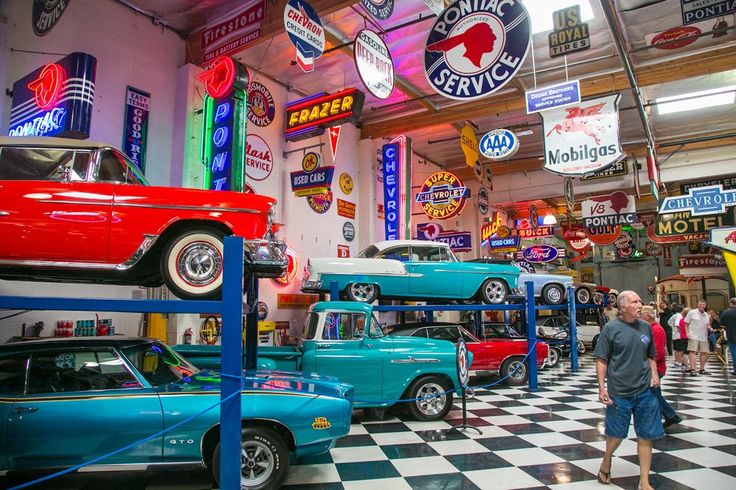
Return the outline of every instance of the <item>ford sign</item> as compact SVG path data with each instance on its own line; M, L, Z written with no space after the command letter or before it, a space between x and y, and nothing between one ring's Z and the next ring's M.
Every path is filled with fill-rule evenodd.
M513 132L506 129L498 129L486 133L481 139L479 143L479 148L482 154L493 161L512 157L519 150L519 140Z
M540 245L527 248L522 252L523 259L533 263L544 263L554 261L558 256L558 251L555 247L547 245Z

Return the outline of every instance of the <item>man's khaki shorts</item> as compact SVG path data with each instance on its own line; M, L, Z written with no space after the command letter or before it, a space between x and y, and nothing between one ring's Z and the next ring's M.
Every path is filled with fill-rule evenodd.
M687 350L691 352L706 353L710 352L709 343L706 341L701 341L693 339L688 339L688 348Z

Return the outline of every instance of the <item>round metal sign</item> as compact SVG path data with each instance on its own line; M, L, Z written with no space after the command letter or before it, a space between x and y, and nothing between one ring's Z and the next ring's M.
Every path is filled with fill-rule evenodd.
M367 28L357 33L354 45L354 58L358 73L364 85L372 95L380 99L385 99L390 96L394 86L395 78L393 62L388 48L379 35Z
M362 5L371 15L380 20L386 20L392 15L394 6L394 0L361 0Z
M257 304L257 317L259 321L262 321L266 319L268 315L269 311L268 305L264 302L260 300Z
M302 162L302 168L304 171L309 173L312 172L318 168L320 162L320 158L318 154L314 152L309 152L304 155Z
M253 134L249 134L246 139L246 176L257 181L262 181L268 178L271 174L274 165L273 156L270 147L264 139L257 135Z
M574 192L572 178L570 177L565 177L564 182L564 194L567 208L568 212L572 212L574 209Z
M509 158L515 155L519 148L519 140L513 132L506 129L498 129L486 133L481 139L479 145L481 153L492 161L500 160Z
M343 226L342 231L343 236L346 241L351 242L354 240L355 236L355 229L354 225L350 222L345 222Z
M251 82L247 91L248 101L248 110L247 114L248 120L258 126L263 127L268 126L273 120L275 116L275 102L270 92L265 85L258 82Z
M342 172L339 178L339 185L341 189L345 195L349 195L352 193L354 186L354 182L352 177L348 173Z
M460 213L463 209L467 200L468 190L460 178L449 172L436 172L425 179L422 186L416 196L416 202L420 204L425 214L431 218L443 220L452 218Z
M481 214L484 215L488 213L489 200L489 196L487 188L481 186L478 191L477 201L478 205L478 209Z
M456 356L457 372L458 378L462 386L467 386L469 379L469 368L467 348L464 338L460 337L457 342Z

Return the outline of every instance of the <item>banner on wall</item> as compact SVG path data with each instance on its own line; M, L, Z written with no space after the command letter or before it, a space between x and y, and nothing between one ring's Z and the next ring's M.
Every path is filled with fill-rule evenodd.
M125 118L123 142L123 151L137 166L145 174L145 159L147 146L148 124L150 109L150 102L151 98L150 93L144 92L130 86L127 86Z
M95 57L87 53L75 52L56 61L38 68L13 84L12 103L8 136L53 136L80 139L85 139L89 137L93 109L97 61Z
M253 0L247 2L237 13L206 27L200 34L200 46L202 61L208 62L220 56L226 56L243 49L249 44L260 38L262 34L261 24L266 16L266 0Z

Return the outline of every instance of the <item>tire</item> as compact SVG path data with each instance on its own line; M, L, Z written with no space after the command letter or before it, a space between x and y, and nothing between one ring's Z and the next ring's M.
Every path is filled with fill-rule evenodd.
M502 304L505 300L509 291L507 285L503 280L490 278L484 281L481 287L480 296L483 303L488 304Z
M599 336L599 333L597 336L596 334L592 340L592 348L594 351L597 344Z
M505 360L502 364L500 372L501 376L506 376L505 382L511 386L520 386L527 383L529 374L526 363L519 362L524 358L518 357L513 357Z
M556 367L559 363L562 356L562 353L560 349L556 347L549 347L549 350L547 366L550 367Z
M548 284L543 287L541 294L541 299L544 304L551 305L558 305L563 303L565 299L565 292L562 286L555 284Z
M349 300L366 303L372 303L379 297L379 290L377 285L365 283L352 283L345 289L346 296Z
M375 421L379 421L384 420L387 411L387 407L376 407L372 408L367 408L363 409L364 415L367 420Z
M206 227L188 231L181 233L168 242L161 257L161 273L167 287L179 298L203 300L218 299L221 294L223 263L223 240L224 234L218 230Z
M588 289L584 287L579 287L575 292L575 298L577 303L582 304L588 304L591 300L591 294Z
M406 398L417 399L440 393L445 394L435 397L422 400L416 400L408 404L410 413L416 420L423 421L435 421L443 419L452 408L453 392L444 393L448 390L447 382L437 376L430 375L422 377L414 381L408 389Z
M241 489L259 490L279 488L287 476L289 464L289 454L286 443L278 434L268 428L255 427L243 429L242 434L241 457ZM218 443L214 451L211 467L215 481L219 486L220 466L220 444Z
M603 294L600 292L596 291L593 295L593 303L600 306L603 304Z
M585 344L579 339L576 340L577 346L577 350L579 355L585 354L586 350Z

